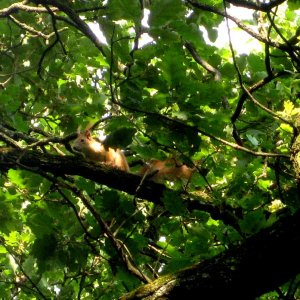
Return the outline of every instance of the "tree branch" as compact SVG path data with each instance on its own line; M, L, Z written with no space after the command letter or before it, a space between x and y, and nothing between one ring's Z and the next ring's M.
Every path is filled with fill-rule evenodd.
M20 10L22 11L38 13L44 13L48 11L44 8L39 8L26 5L24 4L28 2L27 1L23 1L21 2L12 4L12 5L8 7L1 10L0 11L0 18L3 18L15 13L19 12ZM54 11L57 11L56 7L55 9L54 7Z
M37 4L46 5L51 5L57 8L62 12L63 12L76 24L77 28L78 29L87 37L91 40L96 47L102 54L105 58L106 55L103 49L103 45L95 34L90 28L79 16L74 10L69 7L69 5L57 0L35 0L31 2L33 2Z
M248 88L249 93L251 93L251 94L264 86L273 80L279 77L288 75L289 73L286 71L281 71L277 73L272 75L273 76L268 76L252 85L252 86ZM236 109L233 114L231 118L231 122L233 123L237 120L241 113L244 103L246 100L248 96L248 93L245 91L243 91L242 95L241 95L237 105Z
M167 116L154 112L146 111L138 108L134 108L126 105L120 102L115 102L115 103L128 110L146 114L147 115L152 115L158 118L159 118L167 124L171 123L196 132L208 137L220 143L230 147L236 150L242 151L250 154L255 156L268 157L284 157L289 158L289 155L285 154L277 153L271 153L259 151L255 151L242 146L238 144L233 143L209 133L197 128L197 127L186 124L178 120L170 118Z
M300 272L300 262L299 258L300 246L300 210L295 215L283 217L272 226L247 239L243 244L234 247L212 258L175 273L161 277L149 284L141 287L135 291L121 298L122 300L141 299L194 299L194 295L201 295L201 299L214 299L251 300L265 293L273 290L277 287L283 284Z
M190 0L186 0L186 2L192 6L192 7L214 13L221 16L226 17L235 23L238 27L246 32L254 38L261 42L282 50L282 51L286 51L290 49L289 48L288 46L284 44L280 44L274 41L271 41L263 37L244 24L238 19L226 13L208 5L204 4L194 1Z
M78 197L93 216L102 230L105 235L107 236L121 258L125 266L129 272L141 280L142 282L147 283L152 280L144 274L139 269L135 264L131 254L125 244L121 241L117 239L111 231L107 224L91 203L90 199L83 194L83 192L76 187L65 183L66 187L74 193Z
M152 203L162 204L161 198L165 192L174 192L165 187L165 185L146 180L140 187L137 193L137 187L140 185L141 177L135 174L127 173L104 164L95 165L79 159L73 156L60 156L37 152L37 151L4 148L0 148L0 170L17 169L21 169L30 170L37 173L44 172L48 172L57 177L63 177L66 175L78 175L84 177L93 181L127 193L134 196L154 202ZM239 231L238 219L241 214L239 210L226 205L221 208L210 203L205 202L196 196L184 193L186 194L181 195L186 204L188 210L201 210L210 213L213 218L222 220L224 223L233 227Z
M33 288L39 296L43 299L48 299L44 294L40 288L39 287L37 282L36 284L33 280L27 273L23 267L21 263L19 258L18 258L16 253L7 245L6 244L3 238L1 236L0 241L0 243L12 257L14 260L14 261L18 266L20 270L27 280L29 281Z
M249 98L255 105L259 107L266 112L272 116L276 119L277 119L289 125L295 130L297 130L292 122L285 119L279 115L274 112L273 111L262 104L257 100L253 97L253 96L245 86L243 83L242 86L243 89L247 94Z
M21 22L14 17L10 15L8 18L11 20L18 26L24 30L25 30L31 33L31 34L39 36L46 40L50 39L49 38L49 35L47 35L41 32L26 24Z
M216 81L220 81L221 79L221 73L217 69L212 66L206 61L201 57L199 55L193 45L189 42L184 42L184 45L186 48L190 53L196 62L199 64L210 73L212 73L214 76L214 80Z
M285 2L287 0L272 0L267 3L258 1L252 2L253 1L241 0L226 0L226 2L230 3L236 6L242 7L259 11L268 12L273 8Z

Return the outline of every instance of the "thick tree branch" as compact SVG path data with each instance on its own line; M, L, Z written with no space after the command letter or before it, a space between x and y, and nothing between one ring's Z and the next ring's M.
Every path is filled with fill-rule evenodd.
M39 169L45 172L49 172L57 176L72 175L79 175L96 182L128 193L135 196L136 189L140 182L141 178L137 175L126 173L103 164L96 165L87 162L74 156L59 156L42 153L35 151L26 150L22 151L19 149L0 148L0 169L8 169L12 168L17 169L26 169L31 168L32 170ZM150 182L146 182L140 189L139 196L145 199L152 200L159 199L162 195L164 189L164 185Z
M285 2L287 0L272 0L266 3L264 2L256 1L238 0L226 0L226 2L230 3L236 6L242 7L259 11L268 12L273 8Z
M128 173L115 169L104 164L98 165L92 164L73 156L60 156L41 153L36 151L5 148L0 148L0 170L19 169L31 170L38 173L43 172L49 172L56 176L77 175L84 177L93 181L127 193L134 196L148 200L155 203L162 204L161 199L163 196L164 192L172 192L162 184L160 184L150 181L144 181L137 193L137 187L140 185L141 177L137 175ZM193 195L186 194L181 196L186 204L188 210L202 210L210 213L213 218L222 220L226 224L234 227L239 231L238 220L240 215L240 211L226 205L221 208L210 203L203 201L198 197Z
M21 149L21 146L13 139L11 137L0 131L0 140L4 141L6 144L15 148Z
M50 5L55 7L59 9L60 11L65 13L76 25L77 29L79 29L85 36L91 40L96 47L102 54L103 56L107 56L106 55L103 49L103 45L95 34L90 28L79 16L68 4L64 4L64 2L63 1L55 0L34 0L33 3L44 5Z
M226 13L211 6L195 1L190 0L186 0L187 3L193 7L202 10L214 13L215 14L222 16L229 19L235 23L239 28L243 30L251 36L261 42L268 45L279 49L283 51L289 51L290 47L289 46L285 44L281 44L274 41L272 41L262 36L254 31L248 26L247 26L242 22L238 19Z
M299 258L300 246L300 213L299 211L293 216L288 216L284 217L278 221L272 226L247 239L243 244L234 247L210 259L178 272L162 277L147 285L141 287L135 291L121 298L122 300L141 299L195 299L194 295L201 295L201 299L214 299L251 300L265 293L273 290L277 287L283 284L300 272L300 262Z

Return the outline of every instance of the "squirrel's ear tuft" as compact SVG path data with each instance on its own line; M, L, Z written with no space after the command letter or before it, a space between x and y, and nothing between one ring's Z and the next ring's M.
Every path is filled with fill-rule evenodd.
M91 131L89 129L85 129L82 134L81 132L80 134L84 135L87 139L91 139Z
M80 128L81 130L81 125L79 125L77 129L77 134L79 135L81 133Z

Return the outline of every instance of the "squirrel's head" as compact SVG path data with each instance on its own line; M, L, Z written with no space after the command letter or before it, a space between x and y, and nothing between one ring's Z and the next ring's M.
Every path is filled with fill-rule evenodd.
M93 140L92 136L91 138L91 133L89 129L85 129L84 131L80 131L80 125L77 130L77 137L74 142L73 145L73 149L77 151L80 151L84 149L88 148Z
M102 161L104 160L106 155L106 151L102 143L98 141L91 136L91 132L89 127L87 127L84 131L80 131L80 126L77 131L77 137L74 142L72 147L75 152L79 152L81 154L87 159L89 159L95 161Z

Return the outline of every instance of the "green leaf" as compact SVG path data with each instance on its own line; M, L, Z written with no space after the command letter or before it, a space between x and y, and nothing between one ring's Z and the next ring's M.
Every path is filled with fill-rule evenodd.
M77 187L81 189L82 190L86 191L87 193L91 194L95 192L95 183L89 180L87 180L81 177L80 177L76 179L76 183Z
M112 0L108 1L108 10L110 15L113 20L121 20L123 19L128 20L133 20L136 24L141 17L141 15L140 4L138 0Z
M45 262L54 256L55 251L57 247L57 241L54 235L44 235L43 237L36 239L32 247L32 253L34 257L38 259L40 263L44 265Z
M267 224L263 211L260 209L253 211L244 216L243 220L241 220L240 224L241 228L245 233L252 234L257 232L266 226Z
M9 234L10 231L14 229L16 224L14 224L16 221L14 217L13 216L13 208L11 204L10 203L6 203L4 198L0 196L0 216L1 220L0 225L0 231L6 234Z
M297 167L297 129L273 116L279 116L297 127L300 112L299 39L300 26L299 1L288 1L272 9L272 25L265 13L252 9L245 18L226 2L229 14L240 20L245 26L230 25L233 49L229 46L223 0L193 1L171 0L124 0L56 1L67 8L68 22L61 22L60 13L54 11L56 19L42 6L43 13L37 12L38 1L30 1L30 12L21 10L9 17L6 12L14 12L15 0L1 0L0 5L0 57L0 298L7 299L118 299L140 286L142 273L153 279L169 272L180 275L181 269L193 265L212 265L210 259L222 252L222 257L230 256L228 262L236 264L231 270L234 278L239 267L239 245L258 232L278 221L275 230L286 230L281 227L284 213L296 213L300 208ZM125 150L132 171L126 176L113 171L103 184L100 176L95 184L78 165L59 164L60 159L71 163L69 143L79 125L84 128L90 121L98 124L106 146ZM140 180L141 169L153 159L164 160L170 157L195 168L195 174L188 183L182 181L154 183ZM281 291L282 295L299 298L298 275L291 286L289 275L284 273L287 283L264 287ZM92 23L100 28L107 42L100 44L84 30ZM254 48L249 30L268 38L271 46ZM268 113L248 99L242 85L252 92L256 99L273 113ZM13 156L11 138L23 148L18 157ZM290 159L260 153L285 153ZM259 298L270 299L279 296L268 292ZM40 140L49 140L46 145L29 146ZM221 80L215 81L214 68L221 72ZM191 42L196 52L192 53L184 46ZM265 245L258 243L254 248L259 254ZM164 184L167 188L163 196L158 195ZM273 1L260 1L267 5ZM90 199L88 207L84 197ZM31 280L24 278L22 270Z
M98 209L103 212L105 215L109 215L113 214L114 215L118 209L120 205L120 198L119 194L115 191L111 191L107 190L109 191L105 191L98 196L96 202L96 206L100 208Z
M153 1L153 3L151 6L151 13L149 17L149 25L152 26L157 27L167 25L171 20L183 18L185 13L185 7L182 2L183 1L177 0L155 0L157 1Z
M136 131L134 128L124 127L114 130L105 140L105 143L104 143L107 147L122 148L120 149L124 148L130 144L131 144L133 137Z
M166 191L168 192L165 192L162 200L166 209L172 213L172 215L182 215L185 213L186 209L183 203L181 198L177 192L170 191Z
M43 236L52 234L54 230L53 226L54 222L54 220L48 215L47 215L45 211L40 209L27 209L28 213L27 224L35 235L40 238L43 238Z
M246 135L249 140L252 144L253 146L257 147L259 145L259 141L254 137L256 136L250 136L252 135L248 134Z

